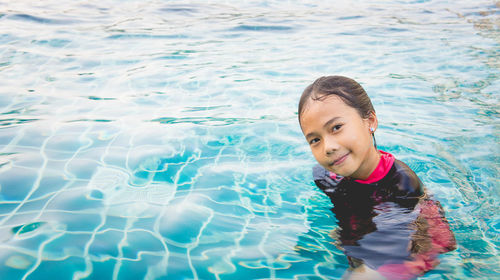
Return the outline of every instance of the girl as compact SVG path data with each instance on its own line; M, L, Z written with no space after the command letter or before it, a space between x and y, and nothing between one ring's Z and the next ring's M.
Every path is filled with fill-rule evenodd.
M377 149L374 135L378 124L374 108L364 89L354 80L340 76L320 77L305 89L300 99L298 111L299 124L315 158L319 164L313 168L313 176L316 184L331 200L334 206L332 210L338 221L339 227L334 236L341 248L347 256L350 266L343 278L354 279L413 279L436 266L438 254L455 249L455 240L439 203L428 198L420 180L410 168L391 154Z

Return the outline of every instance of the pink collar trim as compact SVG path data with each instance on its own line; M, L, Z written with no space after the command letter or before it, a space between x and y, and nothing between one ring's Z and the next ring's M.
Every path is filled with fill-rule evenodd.
M357 182L365 184L368 184L376 182L380 180L386 176L391 168L395 160L395 158L392 154L379 150L380 154L381 152L381 157L379 162L377 166L367 179L363 180L354 180ZM335 173L330 172L330 177L336 180L337 176Z
M382 151L379 150L380 154L381 152L381 157L379 162L376 168L375 169L366 180L354 180L357 182L367 184L373 183L378 181L385 177L391 168L395 160L395 158L392 154Z

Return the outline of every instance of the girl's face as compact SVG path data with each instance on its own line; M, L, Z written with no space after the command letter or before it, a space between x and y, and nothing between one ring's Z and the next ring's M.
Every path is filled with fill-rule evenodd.
M355 108L349 106L338 96L330 95L321 100L308 100L301 115L301 127L303 132L318 163L328 170L336 174L346 177L351 177L357 179L366 179L371 174L378 164L380 156L373 145L370 128L377 129L377 118L373 112L367 119L363 119Z

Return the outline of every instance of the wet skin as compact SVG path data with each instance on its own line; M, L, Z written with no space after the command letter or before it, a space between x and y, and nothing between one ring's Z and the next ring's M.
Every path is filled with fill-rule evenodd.
M356 179L366 179L376 167L380 159L380 155L373 145L370 128L377 129L377 119L375 113L371 113L368 118L362 118L358 111L352 107L348 106L342 99L336 96L328 96L320 100L316 100L310 99L306 104L300 120L302 131L305 136L308 143L315 158L321 166L335 174Z

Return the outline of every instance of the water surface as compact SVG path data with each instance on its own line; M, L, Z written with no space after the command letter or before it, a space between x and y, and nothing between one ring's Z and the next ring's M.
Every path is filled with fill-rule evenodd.
M9 279L133 279L149 278L226 279L268 278L291 279L339 279L349 264L328 234L337 228L329 200L314 185L310 171L314 161L297 124L296 107L303 88L319 76L337 74L352 77L362 84L372 99L380 122L376 137L380 148L391 153L414 169L436 199L441 202L457 239L458 250L440 256L441 264L420 279L494 279L498 277L499 187L499 49L498 4L494 1L290 1L124 1L108 0L65 3L50 1L0 1L0 273Z

